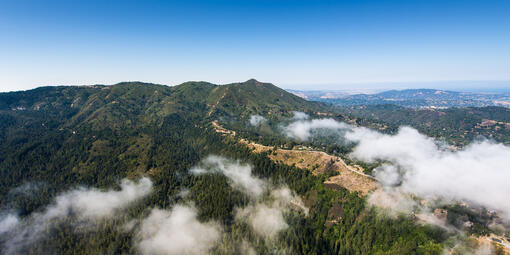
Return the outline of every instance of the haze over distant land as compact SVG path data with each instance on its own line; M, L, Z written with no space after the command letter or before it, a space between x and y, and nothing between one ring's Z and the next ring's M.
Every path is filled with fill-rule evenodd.
M394 82L372 83L343 83L333 84L335 83L321 84L308 83L288 84L284 83L280 84L271 81L265 81L290 91L327 91L338 92L348 94L372 94L390 90L421 89L430 89L447 90L461 92L494 93L510 93L510 81L446 81L424 82ZM35 84L25 87L16 88L8 86L0 86L0 92L6 92L32 89L43 86L82 85L95 85L116 84L115 83L97 83L83 84L79 83L73 84ZM162 84L169 86L175 86L180 84ZM148 80L149 83L158 83Z
M288 88L304 89L298 84L349 84L414 81L418 82L452 80L510 80L510 34L506 32L510 26L510 2L502 0L478 1L473 0L453 1L404 1L400 0L380 1L202 1L88 1L67 3L60 1L29 1L1 1L0 10L0 91L11 91L28 89L44 85L77 84L114 84L121 81L144 81L162 84L176 85L191 80L201 80L224 84L254 78ZM432 86L439 89L456 89L452 87Z
M350 94L359 94L363 93L370 94L390 90L419 89L431 89L448 90L462 92L477 92L500 93L510 92L510 81L431 81L429 82L392 82L370 83L350 83L328 84L292 84L280 86L290 90L321 91L335 91L344 92Z

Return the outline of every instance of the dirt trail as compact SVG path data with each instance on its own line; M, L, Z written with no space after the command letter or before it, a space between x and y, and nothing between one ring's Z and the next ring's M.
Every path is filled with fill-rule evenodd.
M212 106L209 112L208 111L208 116L212 116L211 115L217 107L220 102L224 99L227 93L227 91L225 91L221 97L217 100L217 102L213 105ZM227 89L228 91L228 88Z
M320 174L335 171L339 174L328 179L323 183L329 188L334 189L345 188L350 191L358 191L360 195L364 195L378 188L378 184L375 179L371 176L364 174L362 168L358 166L352 166L348 165L339 157L330 155L324 152L309 150L287 150L278 148L268 156L272 161L288 165L293 165L299 168L304 169L311 170L313 174ZM257 153L265 152L274 149L274 147L259 144L243 139L238 140ZM222 127L216 121L211 123L216 131L225 135L234 136L236 135L234 131L228 130Z

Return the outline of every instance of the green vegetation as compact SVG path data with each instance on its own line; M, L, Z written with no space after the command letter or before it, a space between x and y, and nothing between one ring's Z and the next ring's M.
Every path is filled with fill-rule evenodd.
M465 145L481 136L506 144L510 144L510 109L501 107L463 108L433 109L423 109L419 110L392 105L363 106L338 108L338 110L349 117L346 118L355 120L357 124L383 130L381 131L392 133L396 132L400 126L404 125L411 126L415 128L426 135L443 139L450 143L462 146Z
M214 220L221 223L230 237L211 252L217 254L236 253L235 241L246 240L261 254L274 254L285 250L292 254L440 254L447 234L438 229L419 225L407 217L381 217L375 209L366 207L365 199L345 190L329 190L322 185L326 176L314 176L309 172L290 166L274 163L263 154L255 154L233 139L219 134L211 128L210 121L220 119L227 123L245 123L251 114L260 114L273 121L291 116L291 111L298 110L310 113L328 111L327 107L294 96L272 85L251 80L246 82L221 86L200 82L191 82L174 87L137 83L123 83L112 86L72 87L51 87L22 92L0 94L0 203L3 212L15 210L23 218L35 212L40 212L61 192L81 186L102 188L115 187L120 179L149 176L155 186L152 193L118 217L94 222L92 227L86 231L76 231L73 217L53 223L41 240L16 250L21 254L94 254L137 253L132 232L122 230L122 226L131 219L146 216L151 208L169 208L186 200L178 195L182 190L189 190L188 200L193 201L199 211L199 220ZM254 175L274 183L285 183L305 200L311 211L308 216L296 212L285 215L289 228L270 241L254 236L246 225L234 221L235 208L245 206L248 202L246 195L231 188L226 178L219 174L194 176L188 170L210 154L221 155L253 164ZM0 248L8 245L6 237L0 235ZM242 135L259 137L247 128ZM341 214L334 224L328 223L335 214ZM14 192L25 186L29 192ZM333 206L337 212L330 212Z

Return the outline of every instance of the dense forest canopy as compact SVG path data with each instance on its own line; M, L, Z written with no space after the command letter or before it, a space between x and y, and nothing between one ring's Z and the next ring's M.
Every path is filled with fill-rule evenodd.
M307 101L270 84L250 80L243 83L216 85L204 82L189 82L173 87L135 82L126 82L110 86L46 87L33 90L0 94L0 249L7 254L163 254L167 253L258 254L442 254L444 250L466 241L454 233L438 227L420 224L405 215L384 216L379 209L367 205L366 197L343 188L330 189L323 184L328 176L270 160L268 156L272 151L255 153L239 141L239 137L271 146L292 148L299 144L343 156L351 152L352 146L329 144L322 137L301 143L279 133L280 125L294 116L297 111L316 117L324 116L357 124L379 128L385 125L389 134L402 124L414 126L428 135L450 138L461 144L477 134L489 136L483 130L473 134L471 127L483 119L509 122L501 109L471 108L467 110L453 109L439 115L431 127L418 119L438 115L398 108L378 107L367 109L340 109L320 103ZM462 217L468 214L479 227L475 232L482 234L489 230L461 207L450 209ZM179 234L197 238L191 229L198 230L203 237L191 245L179 241ZM238 133L235 138L220 133L210 124L214 121ZM253 115L262 116L267 122L256 128L248 124ZM503 128L490 137L507 143L508 132ZM246 182L259 184L260 191L242 189ZM168 248L155 240L161 235L171 239ZM463 245L461 252L477 250L476 244ZM91 208L95 203L104 203L103 210ZM207 163L214 154L217 161ZM153 227L162 224L166 229Z

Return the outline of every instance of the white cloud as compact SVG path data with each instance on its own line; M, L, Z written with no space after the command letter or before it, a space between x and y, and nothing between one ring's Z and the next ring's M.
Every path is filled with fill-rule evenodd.
M252 175L252 170L251 165L241 164L237 161L232 161L222 157L214 156L208 156L202 163L200 167L193 167L190 171L195 174L216 173L222 173L231 180L232 186L239 189L249 195L252 199L251 204L244 208L238 208L236 214L236 219L240 221L246 221L256 233L266 238L272 238L278 233L289 227L284 218L284 213L289 212L292 206L297 209L302 210L306 215L308 212L308 208L306 208L300 198L296 195L287 187L282 187L276 188L269 184L264 180L258 178ZM269 196L264 196L265 191L269 192Z
M16 227L17 227L20 222L18 217L16 215L12 214L8 214L0 217L0 235L1 235L12 230Z
M354 157L368 161L384 160L403 169L401 186L404 191L414 193L424 197L466 201L500 211L507 217L510 217L510 204L507 199L510 195L510 186L508 182L510 178L510 148L506 146L487 141L475 142L460 151L441 150L432 139L420 134L415 130L410 128L402 128L397 135L358 136L356 140L359 144L352 153ZM392 171L389 167L383 167L377 170L385 174Z
M290 206L301 210L306 215L308 215L309 210L308 208L304 206L304 203L299 196L295 194L292 190L286 186L284 186L279 188L271 190L271 197L273 200L273 207L287 208Z
M264 180L258 178L252 175L252 166L217 156L209 156L201 162L200 166L193 167L189 170L194 174L221 173L229 179L232 186L250 196L250 204L243 208L238 208L236 212L236 220L246 222L256 234L268 239L272 239L279 233L289 227L284 218L284 214L290 212L292 206L301 209L307 213L308 209L304 206L302 200L287 187L274 188ZM220 243L222 232L219 224L215 222L202 223L197 218L197 212L194 207L177 205L170 211L158 209L153 209L148 217L143 220L137 232L137 247L143 254L205 254ZM254 254L255 250L246 242L238 243L238 248L245 254Z
M255 249L250 245L250 243L244 240L243 241L239 247L240 251L241 254L248 255L255 255L257 254Z
M95 218L108 216L112 216L117 210L125 207L132 202L149 194L152 189L152 182L147 178L142 178L136 183L129 180L123 180L121 183L121 189L118 191L113 190L103 191L93 188L92 189L82 188L62 194L56 197L54 204L50 205L42 215L43 219L48 220L55 218L62 217L73 213L82 218Z
M508 219L510 219L510 204L507 199L510 195L510 186L508 182L510 178L510 147L488 141L474 142L460 151L445 150L443 145L434 139L421 134L415 129L408 127L402 127L396 135L387 135L365 128L354 127L331 119L317 119L319 120L296 121L286 126L285 130L289 136L301 140L306 140L313 135L313 129L328 129L339 133L348 141L357 143L350 157L370 162L380 160L388 162L377 169L377 177L384 184L388 186L399 185L402 191L412 193L426 198L439 199L446 201L459 200L469 202L499 211Z
M370 205L374 205L388 210L388 212L395 215L398 213L407 213L412 212L421 206L408 195L401 192L396 189L384 189L382 190L377 190L368 196L367 201Z
M257 234L270 239L275 237L279 232L284 230L289 227L284 218L284 213L289 212L291 207L291 204L302 210L307 214L308 210L303 204L300 198L294 194L288 187L284 187L272 190L270 194L270 199L265 201L258 201L244 208L238 210L236 214L236 219L241 221L245 220Z
M24 246L37 241L44 237L44 233L52 224L70 216L77 217L80 223L88 224L88 220L105 218L114 216L116 212L126 207L137 200L149 194L152 188L152 182L147 178L142 178L137 183L127 180L122 180L119 191L113 190L101 191L97 189L93 188L88 189L82 188L66 192L56 197L54 202L43 211L38 213L33 213L25 218L21 221L16 215L10 214L3 218L0 222L0 233L6 240L4 244L5 254L16 253L16 251Z
M243 220L241 219L246 218L249 224L257 234L265 237L272 238L281 231L287 229L288 225L285 220L283 216L283 211L278 207L273 207L263 204L257 204L255 205L249 206L239 210L236 216L238 220Z
M292 111L293 115L292 119L297 120L302 120L309 119L309 115L303 112L296 111Z
M344 123L338 122L332 119L322 119L304 120L300 119L302 120L297 120L293 122L288 125L283 127L283 130L288 137L303 141L308 140L312 135L312 131L323 129L336 130L348 129L350 126Z
M267 120L265 117L264 117L260 115L251 115L250 119L249 120L250 125L254 126L258 126L268 121Z
M202 223L198 221L196 209L192 207L180 205L176 205L171 211L167 211L159 209L153 209L148 217L142 221L140 228L137 234L138 242L137 246L143 254L205 254L219 241L221 234L221 229L218 223Z
M190 171L195 174L216 173L222 173L231 180L233 187L237 188L242 191L251 196L257 197L262 194L264 190L265 182L251 174L252 167L246 164L242 164L236 160L236 162L228 160L225 158L217 156L209 156L204 160L202 162L202 166L193 167Z
M397 135L387 135L365 128L355 128L345 134L347 139L358 143L351 155L359 159L367 161L373 161L377 159L387 158L390 159L399 159L399 165L405 167L409 167L417 161L421 161L422 162L433 157L438 151L438 147L433 139L420 134L417 130L409 127L402 127L399 131Z

